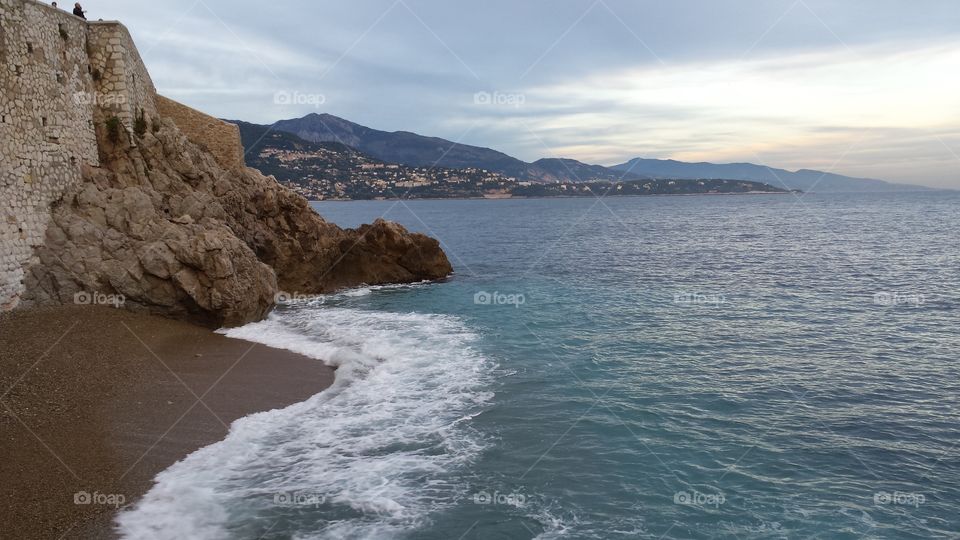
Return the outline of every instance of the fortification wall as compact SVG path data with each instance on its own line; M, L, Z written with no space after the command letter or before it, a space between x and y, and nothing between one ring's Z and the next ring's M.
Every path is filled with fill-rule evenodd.
M180 130L193 142L207 149L224 169L233 170L244 167L244 160L242 143L238 126L202 113L163 96L157 96L158 113L163 117L172 119Z
M132 129L137 116L142 114L146 119L157 118L156 91L151 78L128 31L123 25L113 22L95 22L88 25L88 44L90 72L96 86L98 106L94 108L95 120L102 122L111 116L118 117L127 129Z
M136 116L141 109L148 118L156 116L155 91L149 75L126 28L115 22L88 23L68 13L31 0L0 0L0 167L0 291L0 311L16 307L23 292L24 268L32 263L34 248L43 244L50 214L49 207L61 198L66 189L82 181L82 167L100 165L95 127L115 115L127 130L133 130Z

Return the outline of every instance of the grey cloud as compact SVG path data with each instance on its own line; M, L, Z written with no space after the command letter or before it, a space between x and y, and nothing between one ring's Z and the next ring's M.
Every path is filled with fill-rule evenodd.
M215 115L264 122L314 112L311 107L287 108L273 105L272 94L279 90L316 92L327 98L322 110L381 129L410 131L456 139L472 126L465 142L493 147L529 159L544 153L542 145L523 128L526 121L553 148L610 143L597 149L593 160L693 151L703 143L650 132L646 123L661 126L668 122L701 138L716 137L716 147L737 135L711 112L668 107L621 111L619 103L608 101L534 103L536 87L580 83L592 75L642 67L712 62L743 58L776 58L783 54L908 41L936 44L960 38L960 13L954 0L906 1L838 2L834 0L768 0L663 2L659 0L488 0L480 3L457 0L402 0L245 2L218 0L166 0L162 3L103 0L87 6L92 18L121 19L132 31L160 90ZM492 90L527 93L529 105L516 110L471 107L472 93ZM542 126L580 113L612 118L606 128L547 129ZM941 143L911 142L898 147L890 138L892 155L931 155ZM917 177L950 178L949 162L937 161ZM805 155L785 151L772 155L776 165L804 161ZM836 126L805 126L799 117L798 128L826 133Z

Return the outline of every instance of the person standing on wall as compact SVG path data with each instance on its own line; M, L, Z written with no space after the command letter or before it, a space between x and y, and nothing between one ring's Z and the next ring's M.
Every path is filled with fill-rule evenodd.
M76 3L73 12L74 15L79 17L83 19L86 19L85 15L85 11L82 8L80 2Z

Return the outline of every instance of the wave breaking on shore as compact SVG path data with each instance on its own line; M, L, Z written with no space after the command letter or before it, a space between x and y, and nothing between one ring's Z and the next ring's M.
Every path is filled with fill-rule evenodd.
M471 464L487 444L466 420L482 411L492 396L487 387L494 365L473 348L478 337L454 316L390 313L325 305L325 297L284 306L265 321L226 331L226 335L300 353L338 368L335 385L305 402L284 409L251 415L234 423L226 440L199 450L157 476L154 488L132 509L117 516L117 527L123 538L197 538L203 540L237 537L256 537L278 532L299 538L387 537L415 529L426 523L431 513L461 499L467 486L453 484L448 473Z

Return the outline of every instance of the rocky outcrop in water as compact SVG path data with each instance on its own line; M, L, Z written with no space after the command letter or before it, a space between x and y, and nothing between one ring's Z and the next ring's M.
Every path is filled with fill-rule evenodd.
M38 262L27 269L25 305L82 302L123 302L124 307L213 326L235 326L263 318L272 308L279 292L300 295L325 293L349 286L412 282L442 278L453 271L437 240L409 232L397 224L380 221L356 230L345 230L323 220L304 199L251 168L225 169L203 148L189 141L169 119L140 135L108 133L104 126L97 127L101 167L83 166L83 181L54 203L44 245L36 250Z

